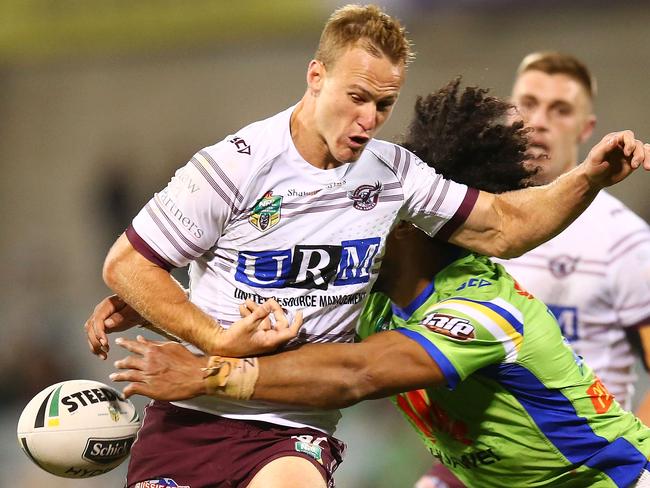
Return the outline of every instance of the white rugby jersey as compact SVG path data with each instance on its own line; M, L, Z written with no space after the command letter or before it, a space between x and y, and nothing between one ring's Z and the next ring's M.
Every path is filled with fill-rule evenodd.
M127 233L131 243L146 257L164 267L179 267L190 263L190 300L226 327L239 318L238 305L248 298L261 302L273 296L287 310L303 310L304 324L296 342L352 342L355 324L379 269L387 235L397 220L410 220L430 234L446 238L465 220L478 196L478 191L442 178L408 151L391 143L375 140L370 142L359 160L331 170L318 169L304 160L293 144L289 126L292 107L272 117L253 124L196 154L187 165L178 170L166 188L154 196L135 218ZM237 402L208 397L176 404L233 418L257 420L292 426L309 426L332 433L340 415L338 411L321 411L253 402Z
M521 257L501 262L523 287L545 302L556 317L565 336L577 353L585 359L620 403L629 410L636 376L633 369L635 358L624 329L644 323L650 323L650 230L647 224L619 201L605 192L600 192L589 208L572 224L558 236Z

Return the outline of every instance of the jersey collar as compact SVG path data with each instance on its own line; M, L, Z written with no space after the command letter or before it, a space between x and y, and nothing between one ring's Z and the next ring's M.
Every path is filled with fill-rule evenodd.
M391 303L391 307L394 315L404 320L408 320L413 314L435 291L434 281L431 282L409 305L404 308L399 307L393 303Z

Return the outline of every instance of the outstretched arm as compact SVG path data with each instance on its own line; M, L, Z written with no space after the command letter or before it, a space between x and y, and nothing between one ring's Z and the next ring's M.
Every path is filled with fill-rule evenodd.
M166 270L145 258L132 245L123 233L111 248L105 261L103 272L104 282L149 323L195 345L208 353L215 353L222 344L222 335L224 331L217 322L189 301L185 292Z
M240 322L241 326L224 329L212 318L191 302L184 290L167 271L145 258L132 246L124 233L111 248L105 262L103 274L105 282L151 326L195 345L208 354L220 354L238 357L263 353L273 350L296 335L302 323L302 317L299 312L292 323L288 324L285 315L277 303L270 299L266 304L265 314L273 314L278 322L271 328L270 322L250 323ZM103 322L103 318L87 322L86 329L89 339L91 350L103 357L101 353L106 354L107 340L104 333L103 340L106 344L102 344L98 335L94 331L93 324L98 326ZM110 306L105 311L110 313Z
M585 161L576 168L549 184L496 195L481 192L475 205L467 220L450 238L450 242L486 255L508 258L518 256L555 236L570 224L589 205L600 189L623 180L640 165L650 171L650 146L635 139L631 130L606 135L591 151Z
M401 333L389 331L376 334L357 344L309 344L294 350L257 359L256 366L244 365L244 361L224 358L226 383L218 394L230 396L232 391L240 391L239 384L247 382L246 375L252 374L257 376L251 399L323 408L343 408L367 399L385 397L397 393L444 383L444 378L438 366L421 346ZM214 386L204 370L208 364L208 358L195 356L178 344L154 342L139 337L136 341L120 339L118 344L130 351L131 355L114 363L121 371L111 374L111 380L131 382L124 390L124 395L142 394L158 400L177 400L190 398L212 392Z

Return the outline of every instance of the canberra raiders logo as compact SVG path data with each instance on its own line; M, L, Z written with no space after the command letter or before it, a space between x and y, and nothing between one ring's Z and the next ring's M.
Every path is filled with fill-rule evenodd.
M280 213L282 200L283 196L273 196L272 191L268 191L253 207L249 222L260 231L264 231L273 227L280 221L281 215Z

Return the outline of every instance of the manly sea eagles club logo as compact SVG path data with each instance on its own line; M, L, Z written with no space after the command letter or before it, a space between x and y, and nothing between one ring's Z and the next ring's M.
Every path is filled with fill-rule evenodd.
M348 191L346 196L353 201L354 208L365 211L370 210L376 206L380 192L383 190L383 184L378 181L373 185L362 185L358 187L353 191Z
M268 191L254 206L249 217L249 222L260 231L264 231L273 227L280 221L281 215L281 205L283 197L281 196L274 196L272 191Z

